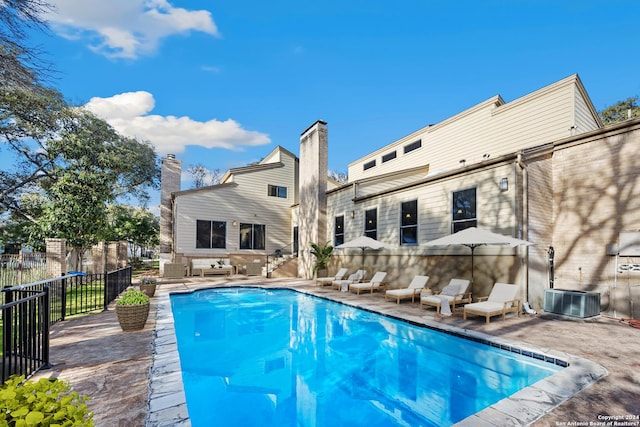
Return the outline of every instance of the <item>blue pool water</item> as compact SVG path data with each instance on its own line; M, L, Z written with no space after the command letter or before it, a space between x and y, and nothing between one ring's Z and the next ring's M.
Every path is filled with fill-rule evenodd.
M223 288L171 296L179 352L188 410L193 426L299 426L303 427L344 426L444 426L453 424L562 369L552 364L362 310L289 290L269 290L249 288Z

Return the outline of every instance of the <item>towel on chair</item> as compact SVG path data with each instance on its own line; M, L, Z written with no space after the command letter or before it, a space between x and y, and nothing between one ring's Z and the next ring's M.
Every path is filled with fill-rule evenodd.
M440 309L440 314L444 316L451 316L452 314L450 306L449 301L448 299L442 296L439 296L440 300L441 300Z

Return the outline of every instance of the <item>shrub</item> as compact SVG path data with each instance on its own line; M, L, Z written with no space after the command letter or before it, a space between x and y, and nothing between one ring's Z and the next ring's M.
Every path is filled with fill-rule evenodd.
M144 304L149 302L149 297L143 292L133 288L130 288L121 294L116 303L116 305L137 305Z
M332 254L334 247L327 242L322 246L313 242L310 242L310 246L312 247L311 254L316 257L316 263L312 271L315 273L320 269L324 269L326 268Z
M157 279L154 277L149 276L145 276L145 277L140 278L140 284L143 285L152 285L157 284Z
M73 392L67 383L61 380L43 378L36 382L30 381L24 382L25 376L11 376L0 388L0 425L4 425L20 427L25 426L94 426L93 415L89 410L85 402L91 398Z

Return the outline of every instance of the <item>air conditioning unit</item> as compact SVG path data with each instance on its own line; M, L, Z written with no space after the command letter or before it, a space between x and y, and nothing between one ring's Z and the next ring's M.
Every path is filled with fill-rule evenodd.
M546 289L544 296L544 311L557 314L582 318L595 316L600 314L600 294L596 292L581 291L575 290L553 289Z

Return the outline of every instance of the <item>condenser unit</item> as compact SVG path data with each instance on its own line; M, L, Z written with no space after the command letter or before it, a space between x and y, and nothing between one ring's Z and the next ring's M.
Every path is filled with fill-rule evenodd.
M595 316L600 314L600 294L596 292L581 291L575 290L553 289L546 289L544 296L544 311L557 314L583 318Z

